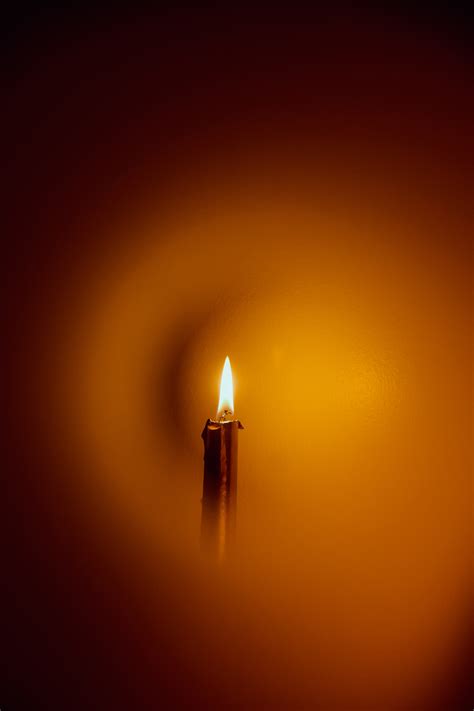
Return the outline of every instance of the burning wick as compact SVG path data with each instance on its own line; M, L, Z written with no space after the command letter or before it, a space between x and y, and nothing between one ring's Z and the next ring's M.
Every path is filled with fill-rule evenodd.
M221 422L230 421L234 412L233 391L233 383L232 372L229 358L227 355L224 365L221 377L219 403L217 413L217 421Z
M234 542L235 536L237 492L237 465L238 431L243 426L234 416L233 383L230 361L226 356L221 378L220 394L216 420L208 419L202 434L204 442L204 471L201 528L201 543L203 550L210 554L219 561L223 560Z

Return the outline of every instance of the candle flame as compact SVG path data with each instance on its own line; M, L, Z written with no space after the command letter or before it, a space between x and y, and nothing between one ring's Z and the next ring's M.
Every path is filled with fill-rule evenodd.
M234 412L233 389L233 385L232 372L229 358L227 355L224 365L221 378L219 403L217 413L217 419L228 419Z

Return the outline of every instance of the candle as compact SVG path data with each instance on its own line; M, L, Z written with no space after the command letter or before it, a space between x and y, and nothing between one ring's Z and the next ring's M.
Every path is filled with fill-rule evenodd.
M243 426L234 416L233 389L232 373L229 358L226 357L221 378L219 403L215 421L209 418L201 435L204 441L204 468L201 527L201 544L203 549L219 561L223 560L231 547L235 537L236 514L238 431Z

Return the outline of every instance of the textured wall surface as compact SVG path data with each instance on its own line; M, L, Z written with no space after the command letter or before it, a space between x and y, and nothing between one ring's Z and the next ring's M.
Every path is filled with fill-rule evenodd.
M198 35L185 23L137 22L51 32L25 49L13 100L17 138L11 160L14 189L10 279L12 378L12 617L7 686L12 700L35 698L60 703L139 703L233 708L454 708L466 694L469 612L471 313L469 219L469 109L466 59L438 35L413 34L401 22L388 29L380 20L369 23L235 26L223 34L210 23ZM234 370L236 414L241 418L237 557L226 571L206 567L199 554L203 423L217 408L219 372L228 353Z

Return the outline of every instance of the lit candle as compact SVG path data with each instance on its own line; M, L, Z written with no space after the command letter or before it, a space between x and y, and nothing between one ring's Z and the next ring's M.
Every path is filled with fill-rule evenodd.
M201 528L201 541L203 549L210 553L219 560L223 560L234 540L236 519L238 430L243 428L241 424L234 416L233 389L232 373L229 358L226 358L221 378L219 402L216 419L208 419L202 434L204 442L204 471Z

